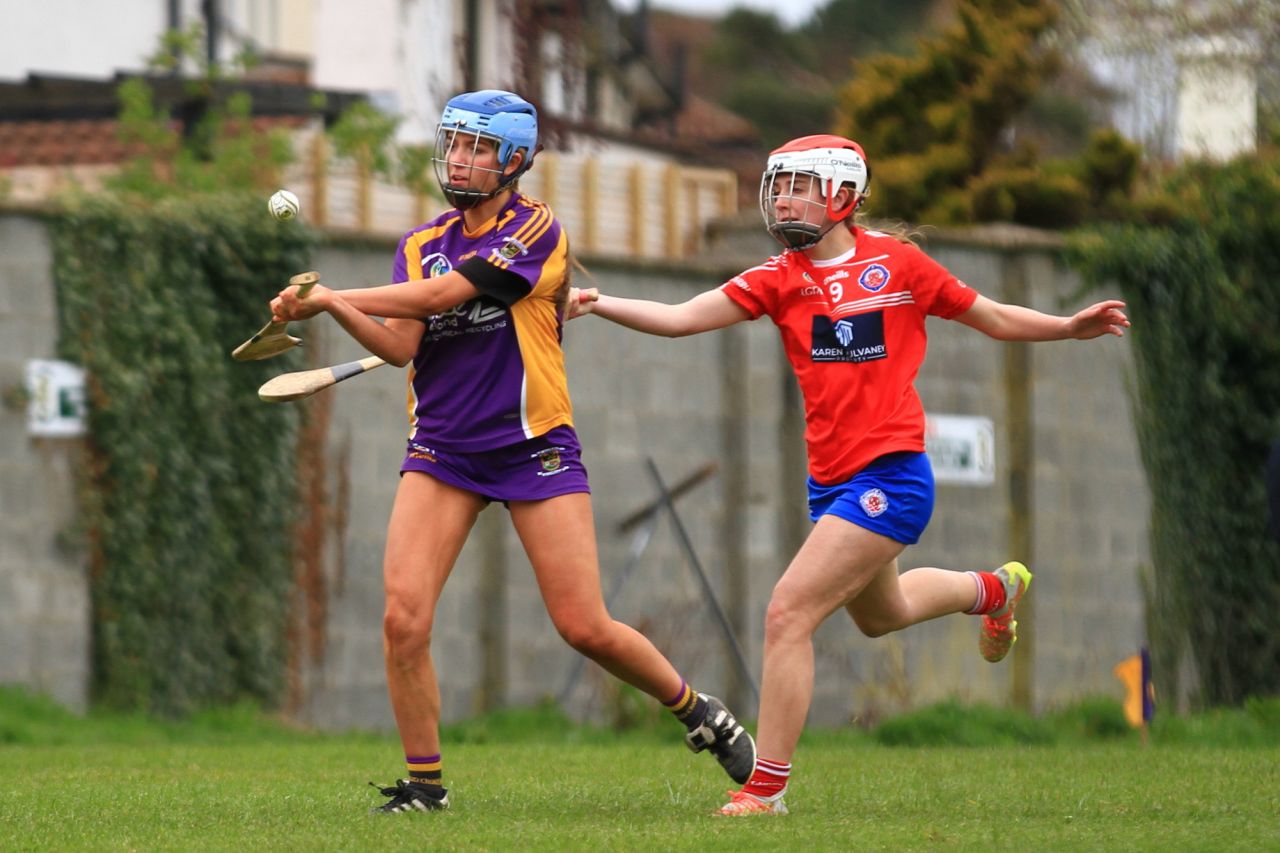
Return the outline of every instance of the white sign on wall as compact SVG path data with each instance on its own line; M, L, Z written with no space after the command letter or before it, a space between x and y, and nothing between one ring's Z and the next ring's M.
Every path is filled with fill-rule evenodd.
M85 371L78 366L65 361L42 359L27 360L25 368L25 384L28 396L28 433L35 436L62 437L73 437L85 434Z
M977 416L929 415L926 419L925 439L927 452L937 483L977 485L991 485L995 479L994 425L991 419Z

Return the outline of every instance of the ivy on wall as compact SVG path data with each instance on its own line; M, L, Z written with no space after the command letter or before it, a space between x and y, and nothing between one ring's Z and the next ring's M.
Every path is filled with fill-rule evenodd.
M1158 692L1171 697L1185 654L1193 661L1197 704L1212 706L1280 693L1280 547L1268 537L1264 468L1269 447L1280 435L1280 158L1263 156L1220 165L1195 163L1165 178L1146 206L1163 212L1164 224L1113 226L1078 236L1072 247L1073 260L1091 283L1118 282L1134 323L1131 336L1136 365L1135 406L1140 445L1152 499L1152 573L1148 587L1148 625Z
M82 478L92 577L94 699L109 706L172 715L245 697L275 705L284 689L296 474L293 462L298 427L294 407L263 405L255 391L269 376L303 366L295 353L262 362L234 362L229 351L269 320L266 302L293 274L307 269L313 235L297 223L278 223L267 216L258 197L208 195L138 204L108 197L82 198L52 217L61 356L81 364L88 373L88 450Z

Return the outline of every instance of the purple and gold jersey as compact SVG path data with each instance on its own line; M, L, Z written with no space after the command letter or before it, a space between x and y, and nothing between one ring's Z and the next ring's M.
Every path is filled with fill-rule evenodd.
M427 325L410 369L408 404L412 440L443 449L470 452L494 449L539 436L560 425L573 425L561 344L561 306L567 292L568 238L546 204L516 193L496 216L472 233L466 230L462 213L452 209L402 237L393 268L393 282L407 282L439 276L456 269L481 291L480 296L443 313L422 318Z

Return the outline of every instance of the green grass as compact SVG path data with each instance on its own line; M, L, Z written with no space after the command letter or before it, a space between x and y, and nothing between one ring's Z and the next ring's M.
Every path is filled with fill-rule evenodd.
M367 809L380 800L365 781L390 782L402 769L397 742L382 736L301 733L243 708L207 714L182 724L100 714L78 719L44 701L0 689L0 850L987 850L1280 850L1280 733L1274 729L1274 702L1181 727L1166 743L1157 731L1146 748L1133 736L1096 738L1080 735L1080 720L1096 714L1072 710L1031 728L1033 741L981 746L886 747L874 733L825 731L808 734L797 755L788 817L730 820L711 816L729 785L709 756L692 756L679 745L675 725L629 735L562 727L549 709L508 712L448 729L444 765L454 807L449 813L375 817ZM940 705L920 727L932 734L964 723L970 710ZM1004 712L975 711L992 719Z

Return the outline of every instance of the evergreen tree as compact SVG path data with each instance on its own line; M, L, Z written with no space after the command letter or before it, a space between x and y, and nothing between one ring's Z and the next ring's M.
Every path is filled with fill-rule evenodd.
M872 214L914 221L951 222L971 220L973 212L968 190L971 181L1011 152L1006 132L1012 120L1030 101L1044 80L1058 68L1058 57L1040 41L1056 20L1056 5L1048 0L962 0L957 7L958 20L940 35L923 40L915 56L876 55L855 63L855 75L839 92L836 131L860 141L873 165L873 189L868 208ZM1058 192L1073 198L1086 194L1074 177L1060 176Z

